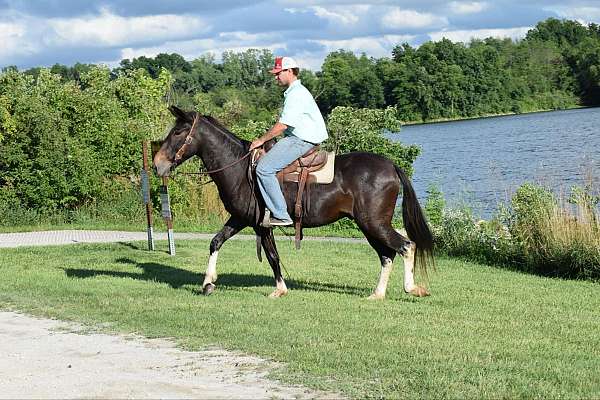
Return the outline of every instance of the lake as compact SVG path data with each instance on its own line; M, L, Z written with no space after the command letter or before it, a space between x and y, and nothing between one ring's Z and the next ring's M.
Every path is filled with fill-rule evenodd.
M591 179L595 187L600 187L600 107L537 113L428 124L404 126L400 132L388 135L391 140L398 140L404 144L418 144L423 151L414 164L413 184L420 200L423 204L428 186L434 184L443 192L447 206L455 207L465 204L470 206L477 215L486 218L493 214L500 202L506 203L518 187L525 182L537 183L551 188L557 193L568 193L573 185L583 185Z

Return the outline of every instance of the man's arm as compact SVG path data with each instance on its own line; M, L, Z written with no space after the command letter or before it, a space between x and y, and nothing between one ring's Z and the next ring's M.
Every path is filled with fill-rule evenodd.
M268 131L259 138L253 141L250 146L250 150L252 150L263 145L266 142L276 137L281 135L289 127L281 122L276 122Z

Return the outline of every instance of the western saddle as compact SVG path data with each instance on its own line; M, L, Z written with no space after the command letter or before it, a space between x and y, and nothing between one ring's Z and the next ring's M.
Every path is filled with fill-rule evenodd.
M300 250L300 244L303 237L302 230L302 217L310 207L309 195L304 196L304 191L308 192L310 187L308 184L327 184L333 182L334 163L335 153L321 150L319 145L312 148L303 155L294 161L282 170L276 174L281 186L286 182L298 182L298 188L294 206L295 221L295 240L296 248ZM262 149L256 149L252 156L252 166L255 167L258 160L269 150L273 147L276 141L272 140L264 144ZM261 225L266 227L270 227L269 220L269 211L265 210Z

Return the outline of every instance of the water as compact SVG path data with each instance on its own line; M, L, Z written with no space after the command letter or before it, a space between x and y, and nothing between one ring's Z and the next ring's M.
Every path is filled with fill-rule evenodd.
M448 206L455 207L467 204L481 217L488 217L496 211L499 203L508 201L516 189L526 181L551 187L556 193L568 193L573 185L584 185L591 178L594 185L598 188L600 171L600 108L590 108L440 123L408 126L403 127L400 133L389 135L390 139L421 146L422 152L414 164L413 184L421 203L426 197L426 190L430 184L434 184L443 192Z

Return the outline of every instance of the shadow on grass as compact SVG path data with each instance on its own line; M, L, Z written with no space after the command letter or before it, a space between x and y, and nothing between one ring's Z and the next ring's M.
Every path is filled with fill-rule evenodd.
M150 252L155 252L169 254L168 246L159 246L155 244L155 250L149 250L148 248L148 244L143 242L138 243L132 242L118 242L115 244L117 244L123 247L126 247L130 249L143 251Z
M71 278L92 278L98 276L106 276L118 278L129 278L144 281L149 281L167 284L173 288L177 289L185 285L192 284L196 284L202 281L204 275L157 263L138 263L130 259L122 258L116 261L119 263L132 265L142 270L142 272L130 272L106 270L68 268L64 268L66 275Z
M131 272L76 268L63 268L67 277L83 279L104 276L119 278L128 278L137 280L164 283L177 290L186 285L194 285L199 286L192 292L201 293L200 287L204 278L204 274L191 272L186 270L158 263L140 263L128 258L118 258L117 263L127 264L140 269L143 272ZM222 287L231 288L264 287L274 287L274 280L273 276L249 274L225 273L219 275L217 285ZM290 289L325 292L363 296L368 295L368 289L322 282L308 282L300 280L288 279L286 283Z

